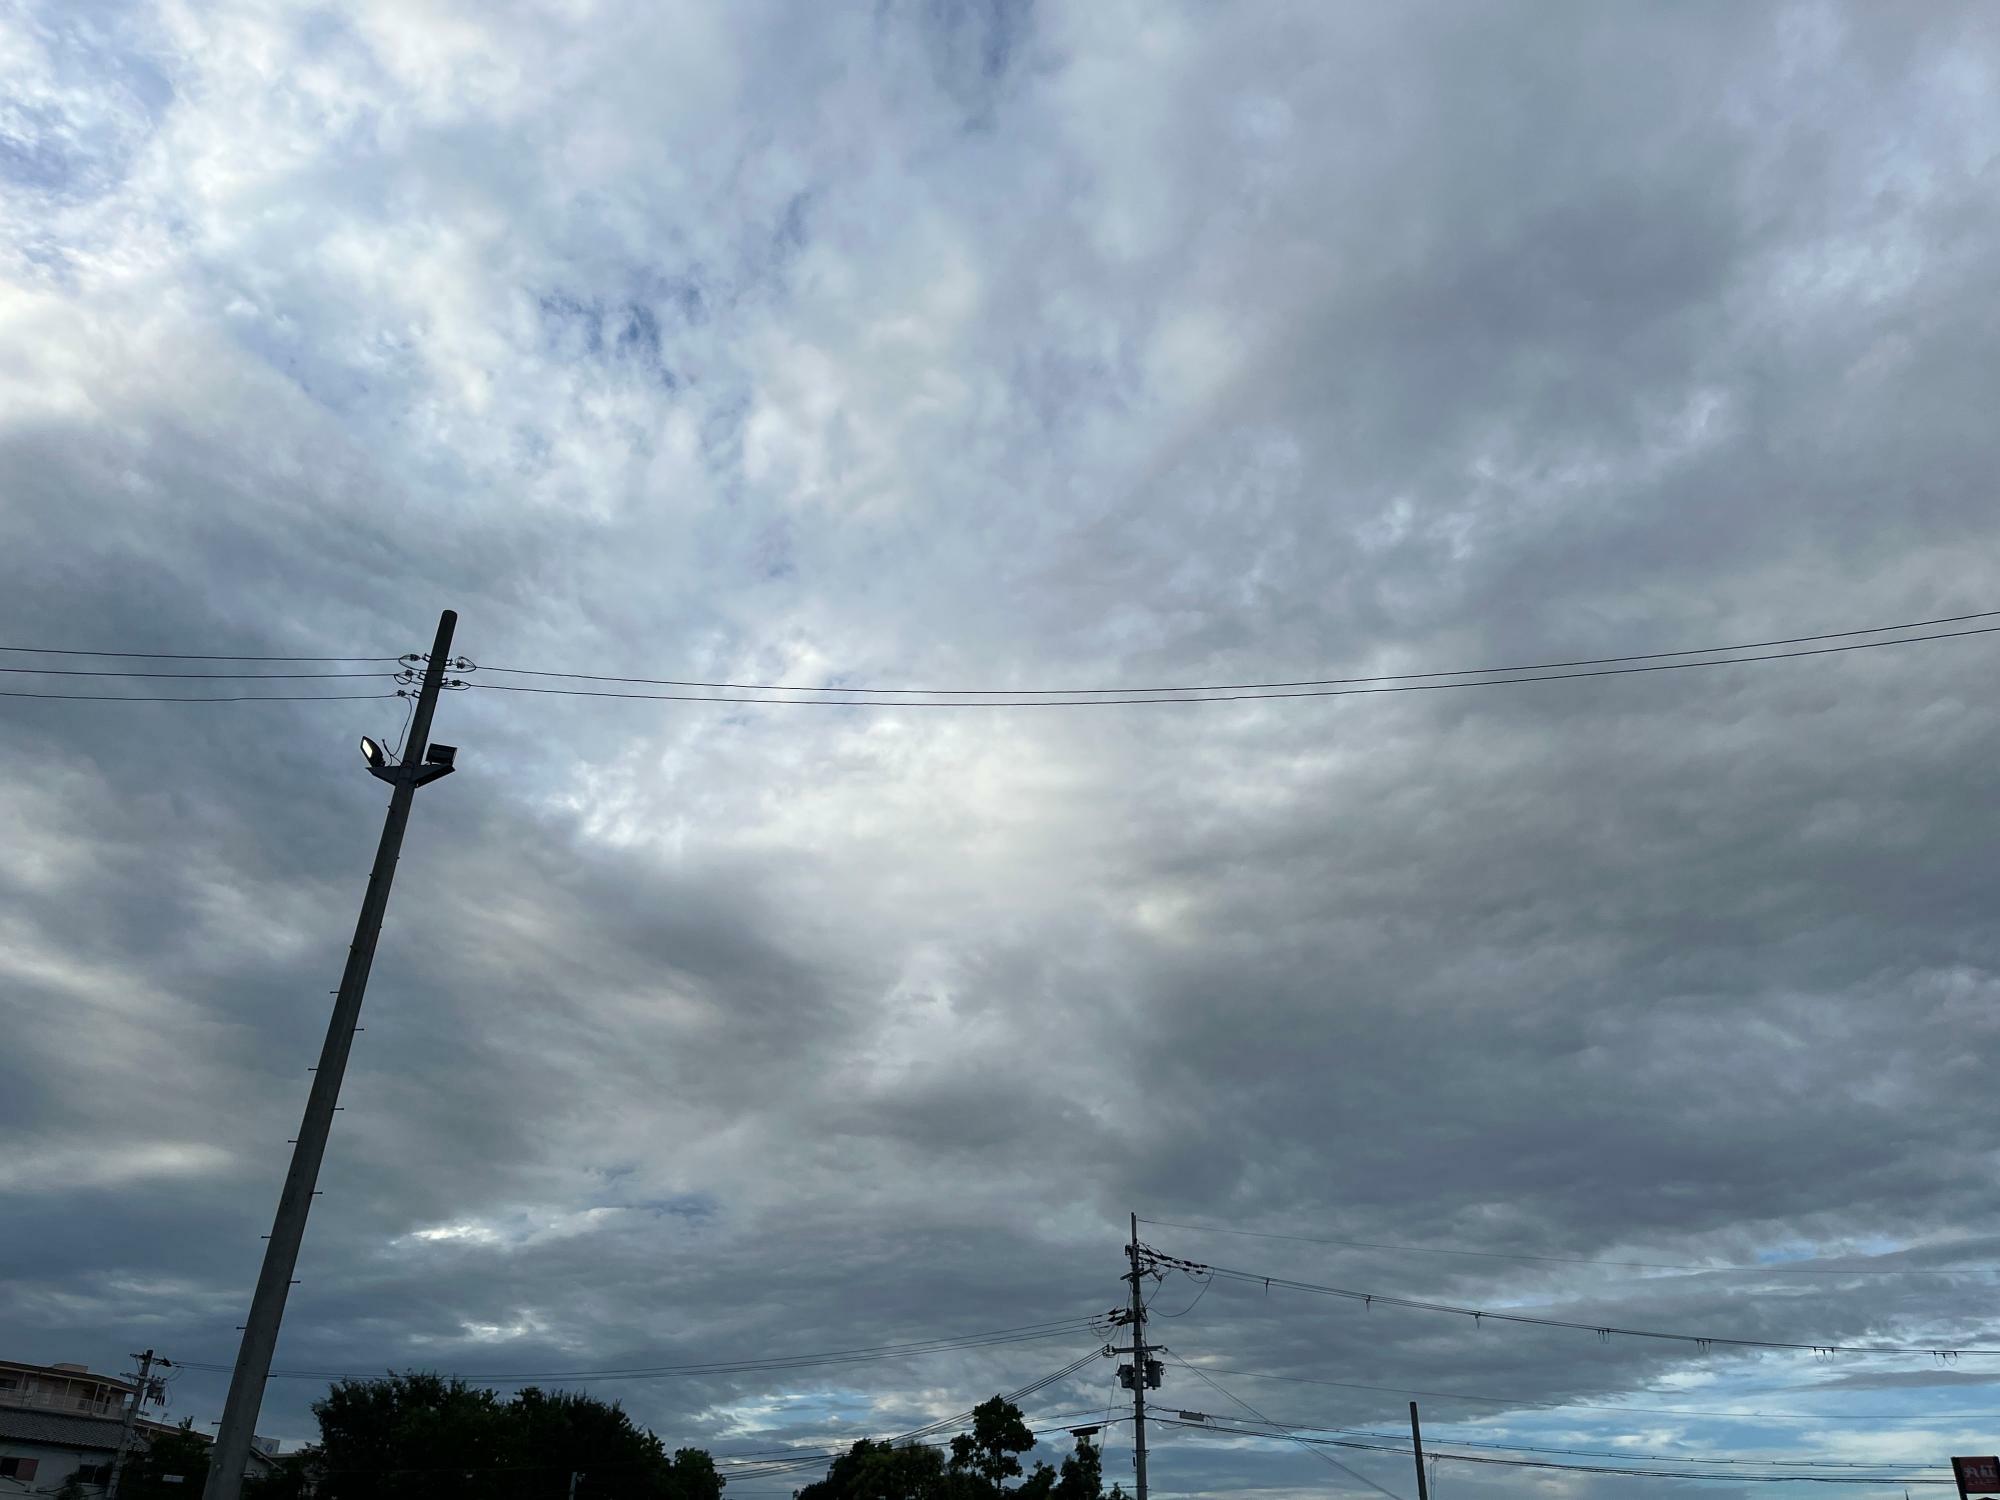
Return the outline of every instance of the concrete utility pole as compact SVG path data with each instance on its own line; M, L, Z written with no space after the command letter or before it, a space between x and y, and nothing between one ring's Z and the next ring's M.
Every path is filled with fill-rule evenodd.
M1142 1271L1136 1225L1136 1212L1132 1212L1128 1247L1130 1294L1129 1304L1133 1346L1133 1368L1134 1455L1136 1500L1148 1500L1148 1478L1145 1415L1145 1397L1150 1371L1149 1349L1145 1337L1145 1305L1142 1288Z
M155 1352L151 1348L132 1356L139 1364L137 1383L131 1401L125 1410L107 1491L107 1500L115 1500L119 1493L125 1464L131 1448L138 1412L148 1393L150 1373L155 1359Z
M402 761L396 765L373 739L361 741L370 772L393 788L376 856L257 1283L213 1450L203 1500L239 1500L243 1477L285 1307L395 871L416 789L451 772L456 748L427 744L433 716L446 668L457 616L444 610L423 677Z
M1417 1403L1413 1399L1410 1403L1410 1420L1415 1460L1418 1492L1418 1500L1428 1500L1428 1490Z

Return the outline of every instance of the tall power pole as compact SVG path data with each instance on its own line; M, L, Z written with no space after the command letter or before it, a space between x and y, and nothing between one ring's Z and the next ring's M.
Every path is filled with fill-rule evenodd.
M1145 1337L1145 1304L1142 1286L1142 1270L1136 1226L1136 1212L1132 1213L1128 1248L1130 1293L1129 1312L1133 1349L1132 1383L1134 1423L1134 1456L1136 1500L1148 1500L1148 1480L1145 1411L1145 1394L1151 1374L1150 1350Z
M148 1394L150 1377L155 1358L155 1351L150 1348L132 1356L139 1364L136 1386L131 1400L124 1413L107 1492L108 1500L115 1500L119 1493L125 1464L130 1451L138 1413Z
M416 789L452 771L455 748L427 744L433 715L444 676L457 616L444 610L425 668L402 762L395 765L373 740L361 741L370 772L393 788L375 859L253 1297L212 1455L202 1500L238 1500L281 1322L393 880Z
M1429 1500L1418 1407L1414 1400L1409 1403L1411 1429L1418 1490L1418 1500Z

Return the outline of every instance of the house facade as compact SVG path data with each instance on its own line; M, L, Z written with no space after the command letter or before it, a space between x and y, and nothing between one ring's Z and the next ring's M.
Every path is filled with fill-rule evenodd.
M53 1496L74 1478L87 1495L104 1495L108 1485L127 1406L136 1393L133 1381L96 1373L79 1364L36 1365L0 1360L0 1500L19 1495ZM178 1431L176 1427L141 1417L134 1423L134 1451L161 1435ZM276 1444L262 1443L249 1455L246 1476L269 1472Z

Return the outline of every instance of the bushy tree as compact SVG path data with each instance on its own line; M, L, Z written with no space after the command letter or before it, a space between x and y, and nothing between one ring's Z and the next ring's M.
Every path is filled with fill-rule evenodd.
M327 1500L472 1500L495 1491L489 1483L505 1459L496 1393L427 1373L411 1373L378 1380L337 1382L312 1408L320 1426L321 1495Z
M669 1455L656 1435L635 1425L619 1406L574 1393L526 1388L504 1403L494 1392L431 1374L411 1373L379 1380L339 1382L314 1407L322 1438L314 1456L320 1500L566 1500L574 1473L576 1500L718 1500L724 1484L708 1453L691 1448Z
M209 1469L209 1441L204 1435L195 1433L191 1416L173 1432L154 1436L149 1444L135 1447L127 1457L120 1484L120 1500L185 1500L188 1495L198 1495L206 1482Z
M951 1443L950 1473L969 1476L985 1482L996 1493L1004 1489L1004 1480L1022 1475L1022 1468L1017 1455L1033 1448L1035 1440L1018 1407L997 1395L973 1409L973 1432L955 1437Z
M1059 1471L1039 1462L1023 1484L1009 1494L1028 1500L1102 1500L1100 1449L1085 1439L1079 1439L1075 1452L1064 1457Z
M1064 1458L1053 1492L1055 1500L1099 1500L1102 1495L1101 1472L1101 1450L1085 1438L1079 1440L1074 1452Z
M900 1446L863 1439L855 1443L847 1454L834 1460L825 1479L795 1492L797 1500L944 1500L949 1492L943 1456L937 1449L913 1444Z
M1015 1500L1102 1500L1100 1453L1086 1440L1055 1469L1041 1462L1024 1478L1019 1455L1033 1449L1035 1440L1018 1407L997 1396L974 1409L972 1430L951 1440L949 1460L937 1448L862 1440L832 1463L826 1478L795 1492L795 1500L982 1500L1002 1496ZM1023 1479L1011 1489L1008 1480Z
M719 1473L712 1457L706 1450L686 1447L677 1450L667 1462L664 1487L658 1492L665 1500L717 1500L726 1482Z

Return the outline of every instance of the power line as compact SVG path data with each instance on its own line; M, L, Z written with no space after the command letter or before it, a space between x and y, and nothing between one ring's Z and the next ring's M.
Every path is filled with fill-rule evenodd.
M1469 1317L1480 1323L1488 1321L1589 1332L1607 1340L1612 1335L1690 1343L1703 1347L1720 1346L1832 1354L1923 1354L1946 1360L1964 1355L2000 1356L2000 1348L1955 1347L1948 1345L1848 1345L1831 1342L1794 1342L1721 1335L1704 1335L1599 1324L1517 1312L1499 1311L1329 1286L1195 1262L1151 1252L1162 1263L1240 1282L1287 1289L1375 1305Z
M783 1373L795 1370L852 1365L936 1354L1048 1342L1072 1337L1086 1329L1078 1328L1044 1333L897 1348L876 1353L748 1362L720 1362L703 1365L609 1372L551 1372L532 1374L463 1377L469 1384L518 1385L544 1381L576 1386L627 1380L694 1378ZM326 1375L284 1370L271 1377L356 1382L380 1377L376 1375L346 1374ZM218 1366L189 1366L219 1374Z
M574 1467L572 1462L540 1464L435 1465L418 1467L321 1468L315 1471L324 1474L443 1474L565 1472ZM758 1455L711 1455L719 1465L751 1467L762 1461ZM599 1462L592 1465L595 1470L626 1470L646 1467L646 1460L616 1462ZM1039 1420L1045 1425L1055 1425L1089 1413L1061 1413ZM807 1468L840 1454L829 1449L825 1454L814 1454L810 1461L786 1467ZM803 1460L806 1456L797 1450L768 1450L772 1462L786 1463L786 1455L795 1454ZM753 1479L784 1471L756 1469L746 1476ZM949 1446L950 1439L939 1441L919 1440L919 1446Z
M1592 1458L1666 1464L1701 1464L1754 1467L1859 1470L1895 1469L1900 1470L1939 1471L1948 1467L1918 1459L1880 1460L1803 1459L1748 1455L1672 1455L1612 1452L1546 1445L1480 1441L1464 1437L1444 1440L1462 1448L1509 1453ZM1407 1441L1400 1433L1382 1433L1365 1428L1304 1422L1284 1422L1266 1419L1266 1425L1294 1433L1343 1435L1402 1445ZM1181 1416L1215 1422L1244 1422L1243 1418L1182 1411Z
M768 1455L716 1455L717 1465L727 1465L730 1471L731 1493L740 1493L733 1488L737 1474L752 1480L814 1468L845 1456L848 1450L825 1448L813 1450L793 1449L769 1450ZM1128 1423L1130 1415L1118 1414L1105 1421L1093 1411L1056 1413L1034 1419L1035 1426L1044 1429L1064 1427L1085 1418L1100 1426ZM848 1440L850 1450L853 1442L863 1441L880 1442L900 1446L949 1447L953 1439L928 1436L905 1443L900 1438ZM1043 1440L1038 1434L1036 1441L1039 1446ZM842 1439L829 1438L824 1441L838 1441Z
M1991 1419L1991 1411L1904 1413L1827 1413L1732 1411L1648 1407L1575 1401L1563 1402L1538 1399L1394 1387L1305 1376L1233 1369L1216 1369L1214 1374L1432 1399L1495 1405L1508 1408L1600 1412L1612 1415L1624 1413L1653 1416L1732 1420L1825 1422L1830 1421L1909 1422Z
M495 1374L439 1373L471 1383L511 1384L532 1380L582 1381L705 1375L868 1361L1068 1337L1081 1332L1102 1332L1106 1326L1101 1319L1078 1319L963 1336L789 1356L759 1357L681 1365ZM272 1372L273 1377L336 1380L369 1380L380 1376L358 1372L287 1370ZM224 1367L189 1363L186 1368L214 1370Z
M410 660L411 656L325 656L245 655L88 650L79 648L56 648L20 645L0 645L0 651L29 654L121 659L240 662L279 662L341 664L383 663Z
M0 697L62 701L153 703L231 703L256 702L345 701L399 697L394 692L212 695L160 695L51 693L0 689Z
M1348 1248L1428 1255L1560 1264L1595 1265L1616 1268L1707 1273L1735 1273L1850 1276L1886 1276L1920 1274L1951 1274L1916 1268L1874 1269L1792 1265L1711 1265L1619 1260L1590 1257L1473 1250L1341 1239L1243 1229L1219 1225L1148 1219L1142 1216L1141 1224L1258 1239L1288 1241Z
M1310 1444L1305 1439L1293 1437L1308 1451L1354 1479L1392 1500L1402 1500L1395 1493ZM1184 1358L1167 1349L1169 1356L1227 1399L1249 1411L1254 1417L1270 1426L1280 1425L1271 1422L1247 1402L1237 1397Z
M1180 1318L1192 1312L1205 1296L1206 1292L1213 1283L1212 1278L1197 1277L1199 1288L1194 1298L1184 1307L1177 1312L1167 1313L1163 1312L1157 1315L1166 1318Z
M1320 698L1411 692L1429 692L1736 665L2000 633L2000 625L1773 653L1541 674L1492 677L1456 682L1404 681L1385 686L1298 689L1279 691L1215 691L1199 697L1182 694L1109 697L924 698L916 701L875 698L780 698L736 695L651 693L474 682L463 685L490 691L559 696L680 702L825 707L915 708L1089 708L1178 703L1209 703ZM825 691L864 692L872 690L848 688ZM1413 674L1437 677L1454 674Z
M399 673L384 671L221 672L177 672L145 670L62 668L0 665L0 673L31 675L98 678L142 678L176 680L282 680L397 677Z
M1696 1472L1672 1469L1653 1469L1559 1462L1551 1459L1507 1458L1494 1455L1432 1450L1427 1446L1427 1457L1469 1464L1595 1474L1672 1479L1694 1482L1767 1483L1802 1483L1934 1486L1954 1484L1952 1479L1919 1475L1845 1474L1762 1474L1742 1472ZM1409 1448L1345 1438L1311 1438L1284 1431L1265 1433L1239 1427L1217 1428L1208 1423L1161 1419L1170 1425L1194 1431L1236 1437L1267 1438L1296 1442L1314 1451L1328 1447L1409 1455Z
M485 666L474 669L509 675L547 677L622 684L704 688L763 692L895 694L913 696L987 697L1082 696L1142 693L1195 693L1324 687L1448 677L1548 671L1653 660L1676 656L1704 656L1914 630L2000 617L2000 609L1886 625L1725 645L1515 665L1335 678L1180 685L1144 685L1128 687L941 688L783 685L627 676Z
M398 732L395 742L391 747L389 753L392 758L400 758L403 750L404 740L408 733L417 704L416 696L405 693L398 693L406 702L406 714L404 722Z
M2000 626L1913 636L1899 633L2000 617L1999 609L1897 623L1712 646L1508 665L1343 677L1116 687L949 688L791 685L612 675L477 665L460 657L454 665L498 674L620 684L702 688L725 691L1005 700L992 706L1056 706L1071 699L1108 698L1121 702L1242 701L1242 697L1188 696L1232 694L1281 697L1346 695L1285 690L1335 688L1392 691L1487 685L1479 682L1438 682L1445 678L1494 678L1508 682L1555 680L1552 676L1516 675L1553 673L1565 676L1619 675L1576 668L1624 667L1629 671L1718 666L2000 632ZM362 665L410 661L412 655L344 656L158 652L0 644L0 651L32 655L156 661L298 663L330 665ZM10 667L0 670L65 675L338 676L375 674L166 674ZM1736 654L1827 641L1851 642L1819 651L1777 651L1759 657ZM685 701L790 702L795 700L683 698L678 695L592 694ZM813 698L837 706L859 706L873 699ZM1666 661L1676 657L1708 657L1709 661ZM1855 641L1860 636L1891 636L1884 640ZM581 695L581 690L531 689ZM1661 663L1657 666L1632 668L1629 663ZM983 706L968 702L937 706ZM1054 704L1029 701L1047 696Z
M1844 1485L1899 1485L1934 1486L1955 1485L1955 1479L1919 1475L1847 1474L1764 1474L1720 1472L1713 1473L1566 1463L1554 1461L1439 1451L1435 1457L1461 1463L1529 1469L1566 1471L1602 1475L1675 1479L1699 1482L1772 1483L1814 1483ZM1340 1446L1364 1447L1369 1445L1341 1442Z
M1015 1404L1075 1373L1093 1360L1106 1356L1102 1347L1092 1350L1059 1368L1000 1398L1010 1404ZM746 1464L741 1467L752 1472L753 1477L766 1477L780 1473L793 1472L826 1464L841 1455L837 1452L816 1452L791 1460L776 1460L766 1464ZM948 1427L958 1426L973 1419L976 1407L880 1441L892 1445L916 1442L932 1436Z
M664 1378L777 1370L908 1357L931 1353L1071 1337L1082 1332L1105 1332L1109 1324L1101 1314L937 1338L827 1351L672 1365L473 1374L450 1372L436 1373L473 1384L512 1384L534 1380L593 1381L635 1378ZM379 1373L319 1370L288 1369L270 1371L271 1378L362 1381L381 1378ZM181 1368L211 1372L227 1371L227 1365L183 1360Z
M1935 1473L1949 1467L1915 1460L1879 1461L1792 1459L1720 1455L1691 1456L1609 1452L1544 1446L1478 1442L1454 1437L1444 1440L1456 1447L1490 1452L1630 1461L1636 1463L1732 1466L1749 1470L1814 1469L1848 1471L1874 1478L1868 1471L1892 1470ZM1361 1436L1388 1442L1395 1441L1394 1435L1369 1432Z
M1119 1383L1117 1370L1114 1366L1110 1382L1104 1416L1100 1425L1109 1427L1117 1399ZM1108 1457L1110 1444L1108 1438L1100 1451L1102 1457ZM1124 1414L1120 1414L1119 1420L1123 1421L1128 1419Z

